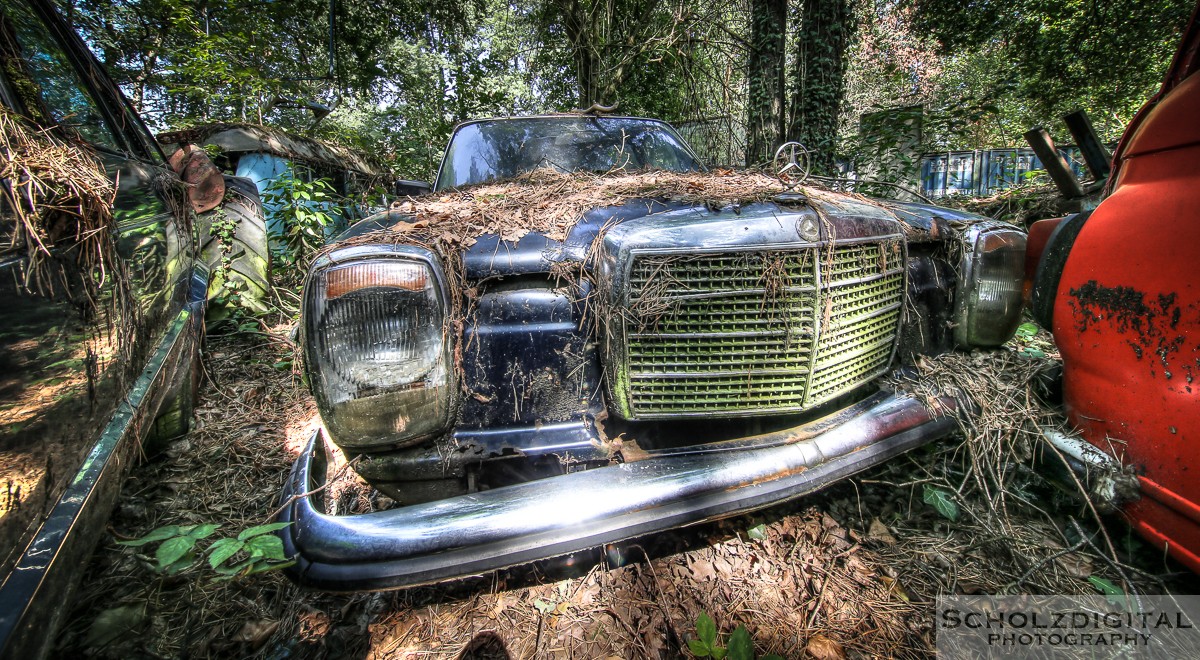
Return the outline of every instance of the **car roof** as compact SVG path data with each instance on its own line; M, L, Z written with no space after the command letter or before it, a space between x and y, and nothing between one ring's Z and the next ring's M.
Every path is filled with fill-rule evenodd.
M231 153L258 152L320 164L337 170L348 169L369 175L379 175L385 168L370 161L369 157L347 147L289 133L277 128L254 124L236 123L213 123L205 124L182 130L159 134L157 138L163 145L182 144L191 142L216 145Z
M531 115L506 116L485 118L463 121L454 126L452 134L466 126L488 122L516 120L545 119L562 119L566 118L628 120L643 121L661 124L674 128L669 122L660 119L635 116L575 113L567 112L563 113L546 113Z

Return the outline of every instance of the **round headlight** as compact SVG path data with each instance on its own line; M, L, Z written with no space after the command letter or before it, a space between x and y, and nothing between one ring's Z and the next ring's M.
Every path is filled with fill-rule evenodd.
M315 263L305 288L303 313L305 360L311 386L330 437L342 447L363 448L412 444L446 429L451 408L453 372L445 310L445 292L436 256L418 248L399 245L342 249Z
M960 278L955 300L955 322L954 335L956 343L964 347L987 347L1001 345L1012 336L1020 322L1023 305L1023 287L1026 234L1013 226L997 222L984 222L972 226L964 233L963 257L959 268Z
M420 380L438 367L442 344L442 314L436 284L427 266L421 263L395 260L380 260L337 266L320 273L313 282L325 292L316 291L315 298L325 300L317 320L319 331L316 338L319 352L337 374L360 389L390 389Z

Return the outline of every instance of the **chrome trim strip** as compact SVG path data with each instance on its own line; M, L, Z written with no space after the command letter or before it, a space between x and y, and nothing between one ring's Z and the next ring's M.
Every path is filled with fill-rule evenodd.
M98 440L22 555L0 586L0 657L36 657L45 652L49 640L43 633L57 628L61 618L70 613L61 600L72 588L80 567L75 563L86 560L103 528L83 518L89 515L109 516L136 446L156 410L149 410L155 397L162 394L168 378L176 373L179 358L198 342L204 302L203 298L190 300L171 323L150 360L108 422ZM191 276L204 282L192 288L207 291L207 269L196 269Z
M1052 427L1042 427L1044 440L1058 452L1058 461L1075 474L1086 488L1090 500L1102 512L1112 512L1125 501L1136 497L1138 493L1143 492L1142 483L1134 473L1127 471L1117 458L1077 435L1064 433ZM1172 502L1156 497L1154 491L1145 493L1167 506L1172 506ZM1179 511L1188 516L1187 511Z

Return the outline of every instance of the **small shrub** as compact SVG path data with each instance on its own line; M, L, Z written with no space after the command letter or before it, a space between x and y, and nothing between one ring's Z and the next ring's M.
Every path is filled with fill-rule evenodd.
M202 552L199 547L200 542L214 535L220 528L220 524L208 523L197 525L171 525L159 527L141 538L116 542L127 547L140 547L158 542L155 552L155 571L167 575L177 575L199 564L199 560L204 554L208 555L207 565L217 574L214 579L218 581L285 568L296 562L285 555L281 539L272 533L292 523L288 522L259 525L243 530L235 537L223 537L215 540Z

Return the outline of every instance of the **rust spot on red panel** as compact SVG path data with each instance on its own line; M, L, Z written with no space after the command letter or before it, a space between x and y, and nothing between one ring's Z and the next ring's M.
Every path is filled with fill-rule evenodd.
M1159 365L1165 378L1170 379L1174 376L1171 359L1185 343L1185 337L1175 331L1182 316L1182 310L1176 303L1177 295L1173 291L1152 296L1134 288L1124 286L1109 287L1090 280L1079 287L1070 289L1070 302L1077 328L1082 334L1090 329L1100 333L1116 332L1126 336L1120 339L1129 346L1139 361L1148 353L1158 357L1151 365L1151 374L1156 375ZM1185 362L1181 367L1188 382L1193 380L1193 366Z

